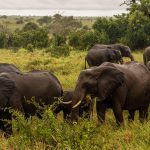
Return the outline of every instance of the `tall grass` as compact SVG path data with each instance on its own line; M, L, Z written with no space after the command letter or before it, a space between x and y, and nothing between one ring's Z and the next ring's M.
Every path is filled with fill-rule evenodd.
M128 123L127 118L127 114L128 113L124 112L125 126L120 128L116 125L114 116L111 110L108 110L106 117L106 123L103 125L99 125L95 113L91 121L83 120L81 119L78 124L69 124L62 121L62 117L60 114L57 120L51 112L50 108L45 108L45 112L43 115L43 119L40 119L35 116L26 120L24 118L21 114L15 113L17 117L13 121L13 135L7 139L4 137L4 133L0 132L0 149L24 149L39 150L43 149L78 150L78 149L85 150L97 150L102 149L113 150L120 149L118 150L127 149L136 150L149 149L150 145L150 121L143 124L139 123L138 114L136 114L136 120L132 123ZM64 89L74 88L78 75L83 68L84 70L84 57L86 54L86 52L72 51L69 57L62 57L58 58L52 57L50 53L44 53L43 50L39 51L35 51L32 53L26 52L25 50L21 50L15 53L9 50L0 50L0 62L11 63L15 64L21 71L25 72L34 69L38 69L47 70L55 74L58 78L62 84ZM142 62L142 52L134 52L134 56L136 60ZM125 61L129 61L126 58Z

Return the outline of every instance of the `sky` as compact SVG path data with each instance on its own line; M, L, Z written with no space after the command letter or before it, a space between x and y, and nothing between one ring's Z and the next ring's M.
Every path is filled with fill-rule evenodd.
M120 6L120 4L125 0L0 0L0 9L72 9L79 10L77 9L84 10L125 10L125 6Z

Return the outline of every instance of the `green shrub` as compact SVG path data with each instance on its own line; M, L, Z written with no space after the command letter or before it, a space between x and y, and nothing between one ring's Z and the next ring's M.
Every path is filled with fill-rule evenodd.
M29 22L25 24L22 30L26 32L27 31L37 30L39 28L37 24L33 22Z
M51 48L48 48L47 51L48 53L48 51L52 53L50 54L55 57L65 56L69 56L70 54L70 47L68 45L64 45L62 46L55 46Z
M15 32L11 34L10 33L8 44L8 46L15 49L15 48L19 48L23 46L23 39L21 35L19 33Z
M33 52L33 50L34 48L32 44L28 44L26 48L28 51Z
M1 34L0 32L0 48L7 48L8 46L8 35L7 34L2 32Z
M107 34L105 32L101 31L102 32L96 31L91 31L79 30L79 31L71 33L68 39L69 39L69 45L77 49L81 49L83 50L88 49L94 45L98 43L102 43L105 44L109 43L109 38Z

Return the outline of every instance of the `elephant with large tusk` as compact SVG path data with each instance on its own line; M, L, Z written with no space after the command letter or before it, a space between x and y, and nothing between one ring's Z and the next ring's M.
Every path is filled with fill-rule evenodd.
M150 73L146 66L136 62L129 62L122 65L107 62L97 67L93 67L93 68L81 71L80 75L79 75L73 96L72 101L72 114L71 116L72 120L78 120L79 109L79 105L77 104L81 103L86 93L90 93L94 95L100 99L100 101L96 101L96 106L98 119L101 123L105 121L105 113L107 108L112 108L116 119L117 124L122 124L123 122L123 110L129 110L130 114L132 114L132 111L136 110L140 110L140 119L141 121L146 119L147 117L147 112L150 100Z

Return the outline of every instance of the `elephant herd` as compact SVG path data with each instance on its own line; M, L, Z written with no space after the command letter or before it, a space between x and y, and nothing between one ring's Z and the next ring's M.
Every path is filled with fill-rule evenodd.
M90 119L90 116L93 111L94 101L96 97L96 108L98 120L101 122L105 122L105 113L107 108L112 108L115 117L118 124L123 124L123 110L128 110L129 114L129 119L134 120L134 114L137 109L139 112L139 118L141 122L147 119L148 115L148 108L150 101L150 47L146 48L143 55L144 64L139 63L134 61L134 57L132 56L130 48L126 46L118 44L104 45L100 44L96 44L89 50L85 58L85 69L80 72L75 88L64 92L60 82L55 75L47 71L33 70L29 72L23 73L15 66L11 64L4 63L0 63L0 129L4 131L9 134L13 133L12 132L12 127L10 122L4 120L12 120L12 112L5 108L11 108L21 112L26 118L32 115L36 115L41 118L44 106L48 106L53 104L59 99L61 99L61 102L55 106L52 110L55 116L61 111L63 111L64 119L70 119L73 121L77 121L79 117L84 117ZM123 64L123 57L129 57L131 61ZM90 68L86 70L86 61Z

